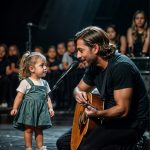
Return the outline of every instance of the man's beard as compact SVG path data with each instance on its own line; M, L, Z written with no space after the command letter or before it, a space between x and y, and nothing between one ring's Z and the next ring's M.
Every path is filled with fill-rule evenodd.
M96 65L97 61L97 59L96 58L92 58L88 60L88 66L90 66L93 65L91 66Z

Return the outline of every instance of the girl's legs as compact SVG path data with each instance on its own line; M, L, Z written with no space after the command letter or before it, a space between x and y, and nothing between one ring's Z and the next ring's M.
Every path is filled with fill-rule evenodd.
M43 148L42 149L43 145L43 132L41 127L36 127L35 130L35 138L38 150L42 150Z
M34 128L31 126L26 125L25 128L24 134L24 138L26 149L28 149L32 148L32 136Z

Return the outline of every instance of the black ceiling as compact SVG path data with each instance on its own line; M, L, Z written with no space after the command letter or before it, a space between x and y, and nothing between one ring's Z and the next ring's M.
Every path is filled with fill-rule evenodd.
M95 25L103 27L110 23L115 23L123 34L125 34L128 27L130 26L133 13L138 9L143 9L146 13L148 17L149 13L149 1L147 0L96 0L51 0L14 0L12 1L6 0L1 2L0 17L1 18L0 25L0 43L12 44L16 43L23 52L25 49L26 41L28 41L28 36L27 23L31 22L40 27L32 27L32 46L36 45L40 45L46 48L51 44L55 44L62 41L65 41L69 38L73 37L76 32L80 30L80 29L89 25Z

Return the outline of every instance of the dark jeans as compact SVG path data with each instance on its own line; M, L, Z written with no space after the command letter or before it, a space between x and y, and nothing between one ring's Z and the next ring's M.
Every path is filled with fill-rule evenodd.
M79 150L135 150L136 148L136 144L142 134L142 133L136 130L132 129L109 129L101 127L97 127L99 128L95 128L86 138L84 138L78 149ZM64 134L58 139L56 144L58 149L59 150L70 150L71 134L71 128L69 131Z
M70 149L71 137L71 129L70 129L60 137L59 138L56 143L57 147L58 150L72 150Z

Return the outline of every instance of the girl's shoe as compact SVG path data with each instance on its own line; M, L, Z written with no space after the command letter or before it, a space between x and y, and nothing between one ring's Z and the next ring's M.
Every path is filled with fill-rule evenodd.
M47 150L47 147L46 146L43 146L39 149L37 148L36 150Z

